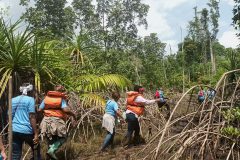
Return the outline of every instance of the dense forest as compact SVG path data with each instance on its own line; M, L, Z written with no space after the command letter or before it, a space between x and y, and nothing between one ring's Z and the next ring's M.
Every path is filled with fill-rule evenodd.
M182 42L178 44L178 49L176 53L167 54L166 45L159 37L156 32L144 37L140 36L138 30L141 26L147 29L148 25L147 18L149 6L140 0L73 0L70 4L65 0L21 0L20 5L26 9L17 22L12 22L8 17L5 12L1 12L0 33L0 105L5 113L1 111L2 123L1 129L4 129L7 108L8 88L8 80L12 76L13 84L13 96L17 96L19 87L24 82L33 83L37 93L37 97L42 97L47 90L52 89L53 84L63 84L68 92L74 94L81 103L81 109L88 113L87 107L104 107L106 98L111 90L125 91L130 89L134 83L146 87L149 91L153 91L157 88L162 87L167 91L171 91L177 94L183 94L194 85L216 86L224 73L240 68L240 48L226 48L218 42L220 12L219 14L219 0L209 0L206 8L194 7L192 20L188 22L187 33ZM240 0L234 0L235 4L233 9L232 24L240 37ZM235 83L239 88L239 72L231 72L227 78L229 83ZM223 114L231 117L232 109ZM222 96L220 100L224 99L224 90ZM80 120L83 126L83 119Z
M166 45L158 38L157 33L152 33L148 36L140 37L138 33L138 26L143 26L147 28L147 22L146 17L150 7L139 0L130 1L98 0L96 3L90 0L85 1L75 0L70 5L66 5L67 1L63 0L56 2L49 0L44 0L34 1L34 5L28 1L22 0L20 5L26 7L26 11L17 23L11 24L9 20L2 20L1 26L2 34L2 50L8 52L12 59L8 56L2 56L0 60L6 62L0 66L5 68L2 72L10 69L12 74L20 72L22 68L34 68L28 70L35 75L35 79L51 81L55 78L66 84L71 88L76 88L81 91L83 86L78 77L86 77L90 74L96 76L100 76L108 74L117 74L125 77L135 84L140 84L152 88L165 85L164 86L168 88L175 88L181 91L184 87L188 88L195 83L214 84L221 75L226 71L235 69L239 67L239 53L238 49L226 48L219 43L217 37L219 26L219 2L215 0L209 0L208 7L200 10L196 6L193 11L195 15L190 22L187 29L188 33L183 42L179 44L179 51L170 55L166 55ZM27 28L21 33L16 34L16 30L22 23L29 24ZM238 27L237 1L234 10L233 23Z

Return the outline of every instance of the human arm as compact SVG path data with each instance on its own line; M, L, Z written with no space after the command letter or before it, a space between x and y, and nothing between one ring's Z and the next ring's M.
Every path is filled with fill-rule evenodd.
M5 151L5 149L2 141L2 137L0 134L0 147L1 155L3 159L4 160L8 159L7 158Z
M75 113L71 111L69 107L64 107L63 110L67 115L72 116L73 116L74 120L77 120Z
M0 149L1 151L5 151L5 150L2 140L2 136L0 134Z
M45 106L44 101L45 100L43 100L40 105L38 109L38 112L42 112L43 111Z
M118 109L116 112L117 116L120 117L124 122L125 120L122 115L121 111Z
M73 117L76 122L77 119L75 113L71 111L70 107L68 106L66 101L63 99L62 102L62 106L61 107L64 113L65 113L70 116L74 116Z
M39 140L38 137L37 123L36 118L36 114L34 113L30 113L30 123L32 127L34 135L34 140L33 138L34 144L37 144Z
M125 122L125 118L123 117L122 113L118 107L118 105L116 105L115 107L114 105L114 110L116 114L116 116L120 118L120 122L123 123Z
M149 105L154 103L160 101L159 97L158 99L149 100L144 98L145 97L139 96L135 99L135 102L140 103L144 105Z
M35 109L35 102L33 98L32 98L29 103L28 109L29 111L29 120L33 131L34 137L33 141L35 145L36 144L37 144L39 140L38 137L37 123Z

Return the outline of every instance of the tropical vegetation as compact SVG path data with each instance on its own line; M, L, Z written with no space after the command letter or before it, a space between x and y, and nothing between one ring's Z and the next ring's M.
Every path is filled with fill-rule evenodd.
M113 90L126 91L135 84L140 84L151 90L162 87L167 90L173 89L175 93L184 93L194 85L214 86L225 72L240 69L240 48L227 48L220 44L218 38L220 13L219 12L219 0L208 0L207 7L199 9L196 5L193 10L194 16L188 24L187 34L179 44L177 53L168 52L167 44L161 41L157 33L152 33L143 37L139 35L139 27L148 27L147 18L149 6L140 0L74 0L70 3L66 0L20 0L20 4L25 10L18 22L11 22L1 9L0 13L1 17L0 26L0 106L7 105L8 82L11 77L13 81L13 96L17 95L19 87L24 81L34 84L38 96L51 89L56 84L63 84L68 92L73 92L81 100L81 107L89 108L93 106L103 107L109 92ZM240 132L236 123L240 116L239 106L220 113L229 126L221 128L221 133L227 136L239 137ZM233 24L240 38L240 0L234 0L235 4L233 8ZM227 78L229 84L239 84L239 72L231 72ZM219 92L225 90L218 86ZM233 89L229 86L228 90Z

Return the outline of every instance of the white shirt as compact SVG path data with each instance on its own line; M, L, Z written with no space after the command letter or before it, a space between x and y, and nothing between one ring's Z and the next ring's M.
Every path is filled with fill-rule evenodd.
M141 96L137 96L137 99L136 97L135 102L140 103L145 103L145 105L147 105L152 104L156 102L156 100L151 100L145 99L145 98Z
M151 100L145 99L145 98L141 96L137 96L137 97L134 101L134 102L141 103L145 103L145 105L147 105L152 104L156 102L156 100ZM133 113L136 117L137 119L138 117L138 115L133 112L132 111L127 109L126 112L127 113Z

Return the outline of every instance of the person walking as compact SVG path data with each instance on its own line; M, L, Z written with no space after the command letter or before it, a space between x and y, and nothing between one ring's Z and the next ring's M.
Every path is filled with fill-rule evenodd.
M212 88L208 88L207 93L207 95L208 99L212 101L216 94L216 90Z
M139 144L140 142L140 127L138 119L141 115L143 115L145 109L145 105L149 105L160 101L160 99L155 99L151 100L145 99L143 95L144 89L142 86L136 85L134 87L134 91L127 92L127 96L126 119L128 126L128 128L127 133L125 137L125 141L124 146L130 147L133 132L134 132L134 136L133 140L135 145Z
M12 124L13 136L13 140L12 147L13 145L12 159L15 160L20 160L22 155L22 146L24 142L28 144L31 148L33 153L31 159L32 160L35 158L34 153L37 153L37 159L39 160L41 159L39 142L38 133L36 121L35 102L34 98L31 96L35 95L33 93L33 85L29 84L24 84L20 87L20 91L23 94L13 98L12 99Z
M67 105L66 99L66 95L63 93L64 89L64 87L60 85L55 86L55 87L54 91L49 91L44 99L40 105L38 110L39 112L43 112L44 116L44 117L40 125L41 131L41 136L47 138L49 147L47 153L51 158L56 160L58 159L55 154L55 153L65 141L67 136L66 120L68 115L73 117L75 121L76 120L76 116L75 115L70 109Z
M105 109L105 113L103 117L102 127L106 129L107 133L106 137L105 138L101 148L100 151L101 152L105 151L108 146L111 145L112 145L113 148L113 142L115 134L115 129L117 118L118 117L120 117L124 122L124 118L123 118L118 106L117 101L119 100L120 96L121 95L117 92L113 92L112 94L112 98L111 99L107 101Z
M7 156L6 155L4 145L3 144L2 137L0 134L0 160L7 160Z
M200 89L198 93L198 101L199 103L203 103L205 99L205 92L202 86L200 86Z
M166 106L167 110L167 118L171 117L170 116L170 107L168 103L167 104L167 99L169 98L165 97L165 96L162 88L158 89L160 90L156 90L155 97L155 98L159 98L161 100L157 102L159 110L160 108L161 110L163 106Z

